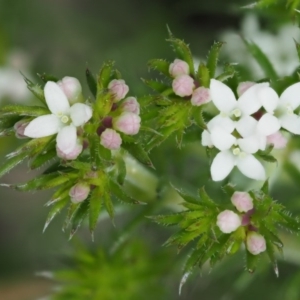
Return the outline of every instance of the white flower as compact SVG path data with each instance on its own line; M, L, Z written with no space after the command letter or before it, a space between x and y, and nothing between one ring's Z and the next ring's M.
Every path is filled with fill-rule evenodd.
M267 101L264 101L265 97L265 94L270 94L269 83L264 83L256 84L248 88L240 97L237 102L234 94L230 88L218 80L211 79L210 88L211 97L214 104L220 112L220 114L213 118L207 125L210 131L215 125L220 126L231 133L235 128L242 137L248 137L254 134L254 130L260 135L271 135L280 129L280 126L276 118L270 113L263 115L258 122L251 116L259 110L263 104L267 104Z
M257 152L259 150L260 146L259 136L252 136L245 138L237 138L235 137L224 129L217 126L212 129L210 137L213 145L221 151L217 154L212 163L211 168L211 173L213 181L220 181L227 177L234 167L235 166L247 177L258 180L264 180L266 176L264 168L262 165L252 154Z
M66 96L58 85L54 82L48 81L45 86L44 92L47 105L52 114L44 115L36 118L29 123L24 132L24 135L33 138L40 138L58 133L56 139L58 148L66 154L69 152L73 151L76 145L77 137L77 132L76 127L82 126L84 124L92 117L92 109L87 105L81 103L77 103L71 106Z

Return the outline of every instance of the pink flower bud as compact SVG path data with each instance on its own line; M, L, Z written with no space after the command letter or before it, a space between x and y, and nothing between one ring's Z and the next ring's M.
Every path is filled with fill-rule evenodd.
M28 138L28 137L24 135L25 128L26 128L29 123L29 122L22 120L21 120L14 124L15 134L15 136L20 139L27 138Z
M256 84L255 82L245 81L247 82L243 82L239 83L238 87L237 88L237 93L239 97L247 90L251 87Z
M169 72L171 76L175 78L176 77L180 75L188 75L189 73L189 65L184 61L179 59L175 59L173 63L170 64L169 68Z
M77 158L82 151L83 149L83 145L77 140L75 147L70 151L67 152L61 149L60 150L58 146L56 146L57 156L65 160L73 160Z
M106 148L112 150L116 150L120 148L122 141L120 134L115 131L116 130L110 129L105 129L102 133L100 137L100 144L104 146Z
M234 212L229 210L226 210L222 212L217 216L217 225L223 233L230 233L234 231L239 227L241 226L241 220L240 216L235 213Z
M129 90L129 87L126 85L124 80L121 79L117 80L115 79L111 81L108 86L109 90L113 93L115 102L117 102L124 98L126 98L125 97Z
M194 86L194 79L187 75L179 75L173 80L172 87L175 94L181 97L190 96L193 92Z
M84 201L88 196L90 191L90 187L88 184L84 183L78 183L72 187L69 192L69 196L71 197L71 201L74 203L78 203Z
M114 128L121 132L122 132L129 135L134 135L138 133L139 132L141 119L139 116L131 112L124 112L117 118L113 120L113 124Z
M120 106L123 111L131 112L136 114L139 115L140 111L140 106L138 102L135 97L128 97L122 102L121 106Z
M72 104L83 101L82 88L80 83L78 79L73 77L64 77L62 80L57 82L57 83L60 87L68 99L70 104Z
M192 105L197 106L199 106L209 102L210 101L211 101L210 91L208 88L202 87L198 87L200 88L195 89L192 95L191 100Z
M273 144L275 149L282 149L286 147L288 141L283 135L280 131L278 131L271 135L267 136L267 143L269 144Z
M252 209L253 209L253 200L247 192L241 192L235 191L231 198L231 201L236 208L239 212L247 212Z
M256 255L257 255L265 251L266 249L266 242L264 237L258 233L252 231L247 234L247 236L246 245L247 249L251 254Z

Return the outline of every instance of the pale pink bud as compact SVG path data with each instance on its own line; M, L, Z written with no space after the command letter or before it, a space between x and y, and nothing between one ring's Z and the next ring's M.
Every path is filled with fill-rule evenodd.
M265 251L266 249L266 242L264 237L258 233L253 231L252 231L247 234L247 236L246 245L247 249L251 254L256 255L257 255Z
M180 75L188 75L189 73L189 65L184 61L179 59L175 59L173 63L170 64L169 68L169 72L171 76L175 78L176 77Z
M82 88L80 83L78 79L73 77L69 77L67 76L62 79L62 80L57 82L57 83L60 87L68 99L70 104L72 104L83 101Z
M194 90L192 95L191 100L192 105L197 106L199 106L209 102L211 99L210 91L208 88L202 87L200 87Z
M115 102L119 101L125 97L129 90L129 87L126 85L124 80L121 79L117 80L115 79L111 81L108 86L109 89L113 94Z
M282 149L286 147L288 141L283 135L280 131L278 131L271 135L267 136L267 143L269 144L273 144L275 149Z
M70 151L67 152L61 149L57 146L56 147L57 156L65 160L73 160L77 158L79 156L83 149L83 145L77 140L75 147Z
M247 212L252 209L253 209L253 200L247 192L241 192L235 191L231 198L231 201L236 208L239 212Z
M120 134L115 131L115 130L107 128L102 133L100 137L100 144L104 146L106 148L112 150L116 150L120 148L122 141Z
M247 90L251 87L256 84L255 82L245 81L247 82L243 82L239 83L238 87L237 88L237 93L239 97Z
M122 102L121 106L120 106L123 111L131 112L136 114L139 115L140 111L140 106L136 98L134 97L128 97Z
M74 203L78 203L84 201L88 196L90 191L90 187L88 184L84 183L78 183L72 187L69 192L69 196L71 197L71 201Z
M124 112L117 118L113 120L113 125L115 129L128 135L134 135L138 133L139 132L141 119L139 116L131 112Z
M28 137L24 135L25 128L26 128L29 123L28 121L21 120L14 124L15 134L15 136L20 139L27 138L28 138Z
M194 86L194 79L187 75L179 75L173 80L172 87L175 94L181 97L190 96L193 92Z
M229 210L226 210L222 212L217 216L217 225L223 233L230 233L234 231L239 227L241 226L241 220L240 216L235 213L234 212Z

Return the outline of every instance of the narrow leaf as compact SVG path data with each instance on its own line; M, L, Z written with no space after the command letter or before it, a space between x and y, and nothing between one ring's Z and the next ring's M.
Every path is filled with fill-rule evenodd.
M89 228L91 233L93 233L94 230L97 224L97 223L101 208L103 199L103 191L98 187L96 187L92 192L90 198L89 217Z
M207 65L206 65L209 71L209 74L210 78L214 78L215 76L215 71L217 67L219 54L221 48L224 43L222 42L215 42L211 48L208 55L207 61Z
M96 97L97 93L97 83L95 78L88 68L87 67L85 74L86 74L86 78L89 89L93 96Z
M170 77L169 68L170 63L162 59L153 59L148 62L148 65L151 69L156 70L160 72L168 77Z

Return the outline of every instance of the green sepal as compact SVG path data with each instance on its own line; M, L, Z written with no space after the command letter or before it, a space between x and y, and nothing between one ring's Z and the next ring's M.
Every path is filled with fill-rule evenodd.
M218 80L222 82L226 81L226 80L234 77L236 73L236 71L233 65L229 64L226 64L224 68L224 72L220 74L220 75L216 77L216 80Z
M148 62L148 67L154 70L158 71L168 77L170 77L169 69L170 63L165 60L161 59L153 59Z
M95 98L96 98L97 92L97 83L95 78L88 68L87 68L85 73L86 77L86 80L90 91Z
M50 206L57 202L62 200L65 198L69 197L69 193L71 188L74 184L73 182L69 182L69 183L64 184L55 191L51 198L45 205L46 206Z
M124 142L122 144L122 148L124 149L131 155L140 162L145 165L149 167L154 168L154 167L150 158L147 153L140 144Z
M69 239L73 239L72 238L77 231L83 221L87 215L89 210L89 198L80 203L73 215L71 219L71 229L69 237Z
M43 232L46 230L49 225L56 215L62 211L69 201L69 197L67 197L62 200L58 202L55 203L51 208L49 213L48 214L44 227Z
M10 158L4 162L0 168L0 177L7 173L23 161L28 157L28 154L26 153L20 153L20 154L11 158Z
M142 78L143 83L144 83L149 87L155 91L159 93L162 93L167 90L170 89L170 86L165 84L165 83L155 80L147 80Z
M41 86L37 84L35 84L30 80L22 73L20 74L23 76L24 80L27 85L28 90L30 90L41 102L45 104L46 102L44 95L44 92Z
M114 61L108 61L106 62L105 62L101 69L99 73L99 76L97 82L97 91L102 90L107 88L109 83L113 78L112 77L114 73L113 71L114 65L115 64Z
M198 71L197 76L201 86L208 88L209 88L210 84L210 73L208 67L204 65L206 64L200 63L198 69Z
M60 80L56 77L52 75L44 73L42 74L37 73L38 77L45 83L49 82L47 81L57 82Z
M0 109L0 114L3 116L17 115L20 116L27 116L36 117L48 114L52 114L51 113L48 108L37 106L33 106L15 105L6 105Z
M231 198L235 191L236 191L233 184L229 183L222 187L222 190Z
M208 68L210 78L214 78L215 76L215 72L217 67L220 50L224 43L222 42L215 42L211 48L208 55L206 67Z
M90 198L89 215L89 229L92 234L97 224L102 204L103 204L103 195L105 192L102 187L97 187L92 190Z
M118 198L121 202L133 204L142 204L142 202L135 200L126 194L125 192L119 184L112 179L109 179L108 182L110 190L111 193Z

